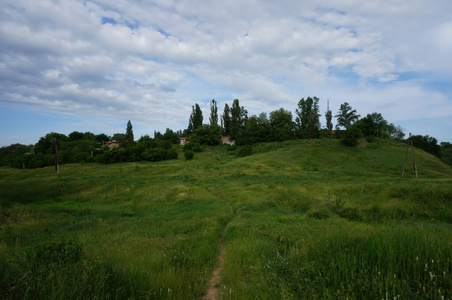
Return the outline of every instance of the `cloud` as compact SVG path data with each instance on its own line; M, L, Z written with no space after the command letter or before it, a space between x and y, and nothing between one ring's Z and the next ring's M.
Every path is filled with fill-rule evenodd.
M219 99L221 105L237 97L253 114L283 107L293 111L299 98L316 95L332 99L344 99L365 111L382 110L396 121L452 116L450 105L452 98L450 90L432 90L431 83L439 80L450 82L452 62L448 57L452 49L450 13L452 5L449 1L382 1L330 0L293 2L255 1L212 1L208 3L180 1L64 1L5 0L0 10L0 103L4 107L26 106L32 111L51 111L56 114L68 114L82 118L88 116L114 119L120 115L149 127L182 129L195 102L202 103L206 109L211 98Z

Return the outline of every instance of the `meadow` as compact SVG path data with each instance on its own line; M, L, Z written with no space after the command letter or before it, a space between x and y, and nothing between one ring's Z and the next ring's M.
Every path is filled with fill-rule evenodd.
M206 293L213 270L217 267L220 253L224 254L217 291L222 299L452 299L452 168L436 158L420 150L415 151L419 178L410 170L401 178L405 157L405 145L391 140L380 140L370 143L363 140L357 148L341 146L339 139L315 139L253 145L253 155L241 157L227 146L206 147L191 160L184 160L181 151L178 160L111 164L70 164L60 166L60 176L51 167L28 170L0 168L0 296L4 299L201 299Z

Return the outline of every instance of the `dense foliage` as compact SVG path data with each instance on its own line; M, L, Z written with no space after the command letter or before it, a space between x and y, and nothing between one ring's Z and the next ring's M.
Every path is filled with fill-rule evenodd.
M336 117L337 121L336 130L333 132L332 111L328 108L325 114L327 128L321 129L318 97L308 97L300 100L295 111L295 119L290 111L283 108L270 112L268 116L265 112L250 116L244 106L236 98L230 105L225 103L223 114L219 117L217 103L213 98L210 104L209 124L203 124L202 110L198 104L193 105L187 130L175 132L167 127L165 133L154 132L154 140L146 135L135 142L131 121L128 121L125 133L117 133L112 136L74 131L67 136L59 133L50 133L43 137L34 145L15 144L0 148L0 165L20 168L37 168L55 164L57 150L59 164L69 163L90 162L108 163L138 161L157 161L177 158L177 146L181 137L188 137L188 141L197 145L219 145L225 135L237 145L252 145L258 143L276 141L280 142L298 138L304 139L319 138L339 138L345 146L358 146L360 138L364 138L370 143L379 138L389 138L402 141L405 135L403 128L387 121L380 113L374 112L361 118L348 102L341 104ZM410 137L415 146L442 159L452 165L452 151L449 143L438 144L435 138L428 136L415 135ZM221 125L217 125L220 119Z

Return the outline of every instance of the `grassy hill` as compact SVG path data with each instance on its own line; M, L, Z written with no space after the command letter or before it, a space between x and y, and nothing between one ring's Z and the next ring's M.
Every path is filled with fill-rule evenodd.
M416 179L411 169L401 178L406 145L388 140L360 144L357 148L343 147L338 140L298 140L255 145L251 156L239 157L226 147L209 147L190 161L185 161L181 152L178 160L154 163L96 164L74 164L61 166L61 173L58 177L51 168L28 170L0 168L0 289L6 299L37 298L145 298L200 299L206 293L212 273L221 257L220 282L216 288L223 299L296 299L361 298L448 299L452 296L452 169L436 158L420 150L414 151L420 177Z

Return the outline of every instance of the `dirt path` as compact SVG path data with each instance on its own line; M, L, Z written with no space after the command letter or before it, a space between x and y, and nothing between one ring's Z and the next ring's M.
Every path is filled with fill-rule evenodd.
M220 294L219 293L220 286L221 276L220 274L223 268L226 252L224 243L222 242L220 246L221 247L220 252L218 259L217 267L213 270L212 277L209 282L209 287L206 294L203 298L203 300L214 300L219 299Z

